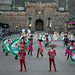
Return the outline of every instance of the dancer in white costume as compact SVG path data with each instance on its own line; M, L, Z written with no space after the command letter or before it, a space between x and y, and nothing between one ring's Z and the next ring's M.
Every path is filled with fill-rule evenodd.
M42 33L39 34L39 39L41 39L42 35Z
M59 38L59 33L57 32L58 40Z
M28 28L27 33L27 37L30 38L31 34L31 32Z
M71 36L71 33L69 31L68 33L68 37L70 40Z
M57 32L54 32L53 38L55 39L53 40L58 40L58 37Z
M59 39L63 40L64 38L64 34L65 36L64 32L61 32L61 38Z
M24 37L25 35L25 29L22 29L22 33Z
M38 33L34 32L33 42L37 42L37 34Z
M71 32L70 39L70 40L74 40L73 32L72 34Z

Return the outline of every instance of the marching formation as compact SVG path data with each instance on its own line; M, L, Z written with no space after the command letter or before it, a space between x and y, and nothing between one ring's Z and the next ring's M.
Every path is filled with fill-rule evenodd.
M53 62L55 72L57 72L56 68L55 63L56 50L54 48L58 46L55 44L51 44L52 40L52 36L48 34L48 33L47 31L44 35L44 33L40 33L39 36L39 37L38 39L37 34L35 31L33 35L32 35L30 30L28 28L27 33L26 35L25 30L26 29L22 29L22 34L21 32L20 37L19 37L14 40L13 41L11 37L6 37L2 40L3 46L2 44L3 52L7 53L6 54L7 57L10 52L15 56L15 59L18 59L19 56L20 67L20 71L24 70L22 68L22 63L24 66L25 72L27 72L26 66L25 59L26 54L33 56L33 50L34 52L33 44L36 42L38 42L38 46L37 53L36 57L39 58L39 53L41 56L42 58L43 56L43 51L44 53L43 44L42 44L43 42L45 47L50 47L50 48L47 54L49 57L49 73L51 70L51 66ZM71 60L71 61L75 63L75 42L73 38L73 36L70 36L74 34L70 33L72 34L70 35L64 34L64 31L63 33L62 31L60 40L63 40L63 45L67 46L66 47L65 56L67 55L67 61L69 59L69 55ZM55 39L53 40L57 40L59 38L59 34L56 32L54 32L53 38Z

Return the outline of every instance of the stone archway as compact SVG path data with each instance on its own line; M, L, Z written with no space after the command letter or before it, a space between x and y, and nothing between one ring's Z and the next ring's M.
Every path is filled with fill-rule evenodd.
M44 27L44 22L40 19L38 20L36 20L35 25L35 30L38 31L43 31Z

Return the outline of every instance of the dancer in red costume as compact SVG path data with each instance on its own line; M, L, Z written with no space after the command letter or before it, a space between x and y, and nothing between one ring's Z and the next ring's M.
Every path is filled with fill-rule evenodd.
M22 46L22 50L21 48L18 53L20 56L19 55L20 67L20 71L22 71L22 63L24 66L25 72L27 72L26 69L25 59L26 53L24 49L26 47Z
M48 52L49 58L49 73L51 70L52 61L53 63L55 71L56 72L57 72L56 69L55 63L55 59L54 59L56 55L56 50L53 48L56 47L56 46L57 45L53 44L48 45L52 48L51 49L50 48Z
M67 60L68 60L70 56L72 53L73 52L69 50L68 46L72 46L73 47L75 41L74 40L70 40L70 42L67 47L65 53L65 57L67 54Z
M28 56L31 51L31 55L32 57L33 45L33 41L31 40L34 40L30 38L29 40L30 40L28 44Z
M43 51L44 53L42 43L43 40L37 40L39 41L37 54L37 59L39 55L39 51L41 55L43 58L43 53L42 55Z

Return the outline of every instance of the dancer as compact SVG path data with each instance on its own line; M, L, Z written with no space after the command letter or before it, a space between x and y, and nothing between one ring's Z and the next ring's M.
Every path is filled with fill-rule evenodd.
M71 32L70 39L70 40L74 40L73 32L72 34Z
M19 55L18 56L19 48L19 38L18 38L14 40L13 40L11 44L10 43L9 48L12 54L15 55L15 59L18 59Z
M24 49L24 47L23 45L21 49L20 49L18 53L20 56L19 55L20 67L20 71L22 71L22 63L24 66L25 72L27 72L26 68L25 59L26 53Z
M31 35L31 32L29 28L27 31L27 38L29 39Z
M25 36L25 29L22 29L22 35Z
M2 46L3 52L5 52L5 49L3 43Z
M33 42L37 42L37 34L38 33L34 32Z
M52 48L51 49L50 48L48 52L49 58L49 72L51 71L51 67L52 63L51 65L52 61L54 66L55 72L57 72L56 69L55 63L55 59L54 59L56 55L56 50L54 48L58 46L54 44L52 44L48 45Z
M68 61L70 54L71 56L72 51L70 51L68 47L71 46L73 46L74 40L71 40L71 41L67 48L66 47L65 56L67 55L67 59Z
M61 38L59 39L63 40L64 38L64 32L61 32Z
M46 37L45 46L45 47L48 46L50 41L49 42L48 36L50 36L46 34L45 37Z
M64 37L63 44L67 46L68 44L69 43L71 42L69 40L66 34Z
M59 32L57 32L57 39L59 39Z
M31 57L32 55L33 47L33 43L31 38L29 39L28 48L28 56L31 51Z
M27 37L25 36L23 37L22 38L22 42L19 43L22 45L28 46L27 45Z
M12 42L9 36L7 43L6 41L7 46L10 46L8 45ZM8 56L8 51L6 51L6 56ZM9 50L9 47L8 48Z
M39 39L41 39L42 35L42 33L39 34Z
M71 36L71 33L69 31L68 33L68 37L70 40Z
M57 32L54 32L53 38L55 39L53 40L58 40L58 37Z
M41 55L42 58L43 56L42 52L43 54L44 51L43 50L42 41L44 41L39 39L38 41L39 41L37 54L37 59L39 56L39 52Z

